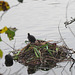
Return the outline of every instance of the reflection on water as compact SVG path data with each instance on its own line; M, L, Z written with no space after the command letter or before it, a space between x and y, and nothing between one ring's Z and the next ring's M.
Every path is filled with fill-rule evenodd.
M56 41L61 39L60 38L58 31L58 25L61 18L61 22L60 27L61 33L66 43L69 47L70 48L71 48L75 49L74 42L75 42L75 38L67 27L66 29L64 23L66 20L65 15L66 11L66 7L68 0L64 1L66 0L44 0L46 1L40 0L28 0L24 2L28 2L26 3L20 4L20 5L9 10L3 17L2 21L0 23L0 28L3 28L5 26L12 27L16 27L18 29L16 33L15 40L11 41L10 42L5 34L2 34L2 39L6 42L11 46L14 47L14 43L16 39L15 48L16 49L17 49L21 48L25 46L25 40L27 40L27 33L32 33L30 34L36 35L34 36L38 39L48 40L52 40ZM16 62L13 63L15 64L11 67L6 67L4 63L4 57L0 60L0 73L4 73L4 75L8 75L9 72L9 75L25 75L25 74L27 75L27 67L22 67L24 66ZM61 75L61 70L62 72L63 68L53 68L53 69L47 72L43 71L38 71L34 74L32 75L52 75L50 74L55 75L59 75L57 74ZM72 4L71 3L68 9L68 18L70 21L70 17L74 17L75 15L75 11L74 4L75 6L74 0L69 0L74 2ZM2 49L4 53L4 56L10 51L12 51L12 49L5 44L6 43L0 42L0 49ZM69 63L66 68L63 72L63 75L70 75L71 73L69 71L70 63ZM7 0L12 7L14 5L17 4L17 1L13 0ZM75 23L72 23L70 26L73 32L75 32L75 25L74 25ZM63 66L67 64L65 63L61 63L58 65L62 65ZM17 74L17 72L19 69L20 71ZM73 74L71 75L74 75L74 71ZM0 14L1 15L2 11ZM2 66L3 65L5 66Z

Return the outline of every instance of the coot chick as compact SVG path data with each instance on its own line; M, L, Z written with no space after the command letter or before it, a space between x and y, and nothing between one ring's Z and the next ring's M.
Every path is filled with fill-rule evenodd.
M13 59L11 55L9 54L5 56L5 65L8 66L12 66L13 64Z
M29 32L28 34L28 39L31 43L35 43L36 39L32 34L31 36Z

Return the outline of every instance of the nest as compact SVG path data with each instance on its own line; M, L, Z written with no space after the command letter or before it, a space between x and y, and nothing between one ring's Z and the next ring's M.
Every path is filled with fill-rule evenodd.
M16 60L20 63L26 66L28 66L28 74L32 74L36 72L36 71L40 69L46 71L47 71L57 66L57 63L62 62L68 59L69 59L68 54L69 49L63 46L59 46L55 43L51 43L46 41L40 40L38 40L34 43L30 43L26 45L28 46L26 46L20 50L18 50L18 53L14 54L13 58L15 59L13 60Z

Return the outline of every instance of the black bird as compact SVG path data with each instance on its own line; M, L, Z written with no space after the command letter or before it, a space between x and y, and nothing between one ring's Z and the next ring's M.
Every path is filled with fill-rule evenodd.
M13 59L11 55L9 54L5 56L5 65L8 66L12 66L13 64Z
M28 34L28 39L31 43L35 43L36 39L32 34L31 36L29 32Z

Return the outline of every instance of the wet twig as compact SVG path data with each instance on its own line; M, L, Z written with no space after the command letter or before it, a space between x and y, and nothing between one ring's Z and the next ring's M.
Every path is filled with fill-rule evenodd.
M6 42L2 40L5 44L14 50L17 50L15 49L7 43Z
M52 69L53 74L56 75L55 71Z
M9 7L11 8L6 11L2 13L2 15L0 17L0 21L1 21L3 17L7 12L7 11L11 9L12 8L17 6L21 3L19 3L15 5L11 7Z
M3 17L7 12L8 11L12 8L15 7L16 7L21 4L19 1L19 3L10 7L11 8L6 11L4 12L3 13L0 17L0 21L1 21ZM24 2L22 3L26 3L28 2Z
M68 24L69 25L73 23L74 21L75 23L75 18L72 18L72 16L70 21L69 22L67 16L68 12L68 8L71 3L70 0L69 0L66 7L66 22L64 22L66 29ZM73 36L75 37L75 35L70 27L68 26L69 29Z
M1 16L0 17L0 21L1 21L3 16L5 15L8 10L4 12L3 12Z
M70 27L68 26L69 29L73 36L75 37L75 35Z
M15 49L16 39L15 40L13 46L14 50Z
M71 71L72 68L75 63L75 59L71 57L71 58L73 62L69 70Z
M67 17L68 12L68 8L70 4L70 0L69 0L66 7L66 22L64 22L66 28L68 27L66 26L70 24L74 21L72 17L72 20L68 21L68 15Z
M68 21L64 22L66 29L67 27L67 25L72 24L74 21L75 23L75 18L72 18L72 16L70 21Z
M69 48L65 42L61 34L59 26L60 26L60 22L61 22L60 20L58 27L58 33L59 31L60 38L65 46L68 48Z
M68 74L67 70L64 69L64 70L67 75L69 75L69 72Z
M64 71L69 62L68 60L67 64L66 64L61 72L61 75L63 75L63 71Z

